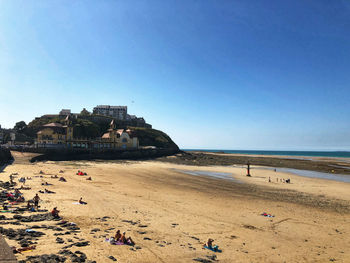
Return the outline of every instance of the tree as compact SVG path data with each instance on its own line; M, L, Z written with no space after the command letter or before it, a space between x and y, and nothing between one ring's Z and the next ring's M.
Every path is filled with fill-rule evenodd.
M20 132L27 128L27 124L23 121L19 121L21 122L17 122L14 127L14 130L18 132Z
M80 115L84 116L88 116L92 114L84 108L83 109L80 113Z

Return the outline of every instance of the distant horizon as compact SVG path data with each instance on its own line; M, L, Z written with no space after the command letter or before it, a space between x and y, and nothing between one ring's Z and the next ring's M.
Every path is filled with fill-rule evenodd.
M254 152L254 151L279 152L337 152L350 153L350 150L326 150L328 149L320 150L293 150L283 149L285 150L277 149L218 149L200 148L180 148L180 150L187 151L197 151L195 150L202 151L250 151Z

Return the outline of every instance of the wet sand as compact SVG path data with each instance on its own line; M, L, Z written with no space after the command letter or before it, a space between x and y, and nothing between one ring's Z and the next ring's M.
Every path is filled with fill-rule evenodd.
M159 161L181 164L201 166L216 165L246 165L248 161L251 165L290 168L315 171L338 174L346 174L350 175L350 158L315 157L293 156L276 156L254 155L231 154L203 152L183 152L173 156L158 158Z
M253 166L252 177L246 177L244 168L229 166L199 166L153 161L123 162L112 161L48 162L32 164L27 162L27 154L15 153L15 164L6 167L0 175L0 181L8 180L10 174L16 172L21 176L32 177L26 184L33 189L23 191L25 198L32 198L38 190L46 188L56 192L56 194L40 194L42 208L51 209L57 205L63 218L78 225L81 232L60 236L65 244L58 244L53 230L39 229L47 234L38 239L37 248L31 252L26 252L17 256L20 260L32 255L55 253L71 243L68 239L90 241L90 246L69 248L73 251L79 250L86 254L89 259L99 262L113 262L108 257L113 256L120 262L193 262L204 259L215 263L214 258L220 262L328 262L334 260L338 262L350 262L350 184L327 180L307 178L263 169ZM114 246L104 241L106 237L113 235L118 228L124 231L134 239L136 246ZM225 180L212 177L191 175L181 172L181 170L223 173L233 176L234 180ZM202 244L210 237L222 249L222 253L216 253L203 249ZM0 225L6 228L21 228L44 224L55 225L54 221L35 223L22 223L22 226L12 225ZM87 181L85 176L75 175L78 169L82 170L92 177L92 181ZM66 178L68 182L60 182L49 177L56 174ZM88 205L73 205L81 196ZM291 184L280 183L280 179L291 178ZM272 214L276 217L268 218L260 215L264 212ZM19 247L17 241L6 239L9 244ZM51 182L54 186L40 186L43 181ZM37 177L40 170L45 172L44 178ZM268 176L272 182L268 183Z

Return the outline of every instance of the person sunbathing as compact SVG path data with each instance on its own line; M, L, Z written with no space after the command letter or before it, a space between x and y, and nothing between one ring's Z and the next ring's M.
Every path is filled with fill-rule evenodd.
M3 210L7 211L8 209L8 204L7 203L3 203Z
M56 193L53 191L51 191L47 189L45 189L45 193Z
M17 198L21 195L21 191L20 193L19 189L15 189L15 192L14 197Z
M55 206L51 212L51 215L55 218L59 218L59 210L57 210L57 206L56 208Z
M86 178L86 180L93 180L91 179L93 178L90 177Z
M210 238L208 240L204 245L205 246L209 247L207 248L212 248L213 246L213 242L214 240Z
M20 252L18 253L22 252L35 249L36 247L34 244L33 246L23 247L13 250L18 252Z
M50 185L54 185L47 182L44 183L40 184L42 185L46 185L49 186Z
M125 234L127 233L125 232L123 232L123 233L119 239L120 240L116 240L118 241L128 245L133 245L135 244L131 237L126 238Z
M126 244L133 246L135 245L135 243L130 236L126 239Z
M119 240L121 237L120 230L117 230L117 231L114 238L116 241L120 241Z
M34 206L37 210L39 208L39 204L38 206L40 198L37 193L33 199L34 203Z
M119 239L117 241L124 243L126 243L125 231L124 233L123 231L123 233Z
M85 203L82 199L82 196L79 200L79 203L85 205L88 203L86 201Z
M19 196L16 200L16 202L24 202L25 200L23 196Z
M60 177L59 180L59 181L66 182L66 179L64 177Z
M221 250L219 250L219 247L217 245L213 246L213 242L214 240L210 238L208 240L204 245L204 247L208 248L216 252L221 252Z

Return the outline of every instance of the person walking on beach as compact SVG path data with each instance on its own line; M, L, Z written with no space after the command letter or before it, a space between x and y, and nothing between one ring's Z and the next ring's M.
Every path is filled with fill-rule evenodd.
M37 210L39 207L39 203L40 197L38 195L37 193L33 199L34 201L34 206Z

